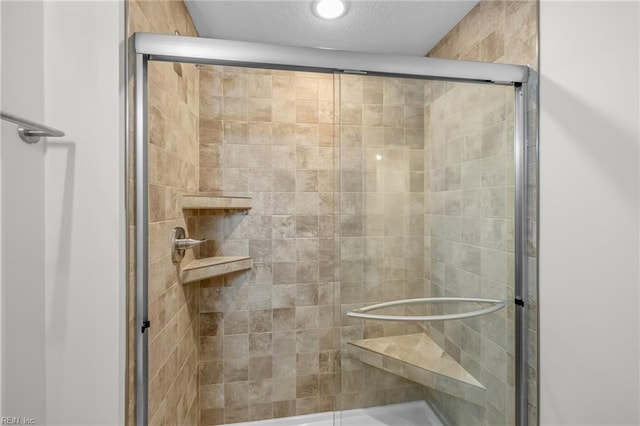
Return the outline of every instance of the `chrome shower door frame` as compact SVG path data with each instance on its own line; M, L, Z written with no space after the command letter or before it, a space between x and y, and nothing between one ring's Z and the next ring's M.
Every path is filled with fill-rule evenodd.
M132 38L135 78L134 104L135 110L134 150L135 188L135 237L136 317L135 321L136 371L136 425L143 426L148 425L148 328L153 325L148 322L148 217L149 210L148 189L148 61L176 62L335 73L356 72L361 74L477 83L513 85L515 94L514 152L515 168L515 240L516 370L516 425L527 426L528 420L527 352L528 332L526 311L528 290L527 279L527 163L527 87L529 68L525 66L430 58L373 54L322 49L295 47L191 37L143 33L135 33Z

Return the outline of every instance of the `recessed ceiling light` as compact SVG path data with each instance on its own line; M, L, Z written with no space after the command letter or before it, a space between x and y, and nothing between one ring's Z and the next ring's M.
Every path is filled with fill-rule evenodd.
M316 15L324 19L336 19L340 17L345 13L346 9L345 3L341 0L320 0L313 3L313 9Z

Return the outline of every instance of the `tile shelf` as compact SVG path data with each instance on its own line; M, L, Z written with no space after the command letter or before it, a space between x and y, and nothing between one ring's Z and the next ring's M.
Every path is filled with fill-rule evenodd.
M350 356L364 363L388 372L467 401L477 405L484 406L486 395L486 388L443 350L440 346L424 333L366 339L348 342L348 352Z
M224 257L213 257L197 259L182 268L180 274L181 282L185 284L240 271L252 269L252 257L222 256ZM244 211L251 209L252 197L196 195L182 195L182 209L223 211L231 210Z
M215 210L247 210L251 209L251 197L219 196L193 195L182 195L182 209Z
M248 270L252 268L252 257L241 257L227 256L225 257L214 257L197 259L185 266L181 271L181 282L185 284L205 279L219 276L239 271Z

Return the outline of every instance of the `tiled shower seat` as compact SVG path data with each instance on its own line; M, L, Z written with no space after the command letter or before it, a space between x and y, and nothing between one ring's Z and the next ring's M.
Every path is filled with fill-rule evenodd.
M423 333L366 339L349 342L349 355L367 364L426 386L478 405L484 406L485 400L486 388L449 355L427 335Z

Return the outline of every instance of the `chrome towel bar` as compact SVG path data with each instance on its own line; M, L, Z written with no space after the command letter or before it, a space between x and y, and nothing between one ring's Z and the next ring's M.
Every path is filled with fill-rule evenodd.
M24 142L31 144L39 142L41 137L61 137L65 135L63 131L41 124L4 112L0 112L0 119L18 124L18 133Z
M347 317L375 320L400 321L433 321L456 320L475 317L487 314L503 309L506 305L506 301L493 299L470 298L456 297L433 297L429 298L404 299L381 303L355 309L346 313ZM486 308L461 313L426 316L387 315L383 314L367 314L366 312L393 306L398 306L422 303L428 304L435 302L455 302L453 303L467 302L492 305Z

